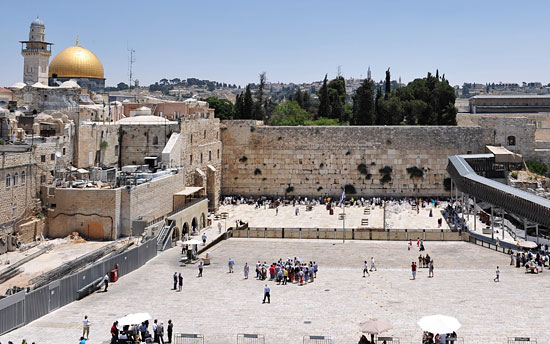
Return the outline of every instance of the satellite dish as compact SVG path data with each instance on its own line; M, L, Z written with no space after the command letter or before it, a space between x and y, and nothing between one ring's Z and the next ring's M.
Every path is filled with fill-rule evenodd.
M57 158L60 158L62 155L62 153L58 151L55 153L55 154Z

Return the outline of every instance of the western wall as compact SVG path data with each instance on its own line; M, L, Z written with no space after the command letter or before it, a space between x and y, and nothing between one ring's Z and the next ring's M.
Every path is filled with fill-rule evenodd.
M265 126L257 121L223 121L221 127L223 150L222 195L283 196L339 196L346 185L353 186L356 192L355 196L446 196L444 181L448 176L446 170L448 156L457 154L484 153L485 145L492 144L495 139L491 128L474 127L407 126L281 127Z

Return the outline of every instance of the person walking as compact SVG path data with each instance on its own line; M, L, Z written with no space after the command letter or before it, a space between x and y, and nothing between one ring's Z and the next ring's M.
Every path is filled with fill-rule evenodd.
M229 273L233 273L233 270L234 262L232 258L229 258L228 265L229 269Z
M499 275L500 277L500 270L498 265L496 268L495 274L496 272L496 277L494 278L494 282L500 282Z
M199 263L198 267L199 273L197 277L202 277L203 271L203 264L202 259Z
M181 292L182 291L183 281L183 274L182 276L181 271L178 276L179 288L177 289Z
M206 233L203 233L202 236L203 246L205 246L207 238Z
M249 271L249 267L247 263L248 262L245 262L244 271L244 279L248 279Z
M87 339L89 338L90 322L87 315L84 316L83 325L83 333L82 337L84 337Z
M174 272L173 277L173 290L177 290L178 280L178 276L177 272Z
M433 278L434 276L434 264L433 259L431 259L429 265L429 276L427 277L431 278L429 277Z
M264 290L264 296L262 304L263 302L265 305L266 298L268 299L267 303L270 303L270 287L266 284L265 283Z
M173 325L173 324L171 320L168 320L167 331L167 335L168 339L167 343L172 343Z
M221 233L222 227L222 226L221 222L218 222L218 229L219 233Z
M363 276L364 279L365 275L365 274L370 276L368 268L368 264L367 261L364 261Z
M417 279L416 278L417 266L415 262L413 261L411 265L411 268L413 280Z
M377 271L377 269L375 265L375 262L374 257L371 257L371 261L370 270L372 272L374 268L374 271Z
M412 245L412 240L413 239L409 240L408 249L410 251L412 247L413 243Z
M109 277L108 272L104 277L102 281L103 284L105 285L104 292L107 292L108 287L109 283Z

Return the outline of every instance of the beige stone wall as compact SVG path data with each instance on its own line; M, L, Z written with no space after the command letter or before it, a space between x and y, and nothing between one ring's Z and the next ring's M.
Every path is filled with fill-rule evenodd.
M537 114L462 114L457 116L457 122L459 126L479 126L488 130L490 136L491 144L496 145L500 145L511 151L521 154L526 159L531 159L535 157L536 127L536 121L542 122L547 120L547 115L541 116L537 120ZM508 137L515 137L515 145L509 145Z
M476 127L399 126L343 127L273 127L257 125L252 121L223 121L222 126L223 156L222 193L228 195L284 195L289 185L294 189L286 196L339 196L346 184L353 185L359 196L441 196L449 194L444 190L443 182L447 175L446 168L449 155L484 152L485 145L492 143L492 137L487 129ZM379 170L386 166L392 167L391 182L382 184ZM412 179L407 171L408 166L423 169L423 178ZM370 179L358 171L358 164L366 164Z
M75 155L75 166L79 168L83 168L87 169L94 166L112 167L116 167L118 163L119 143L119 126L114 124L86 123L79 126ZM102 142L106 142L107 145L102 145ZM97 152L100 152L98 160Z
M186 185L197 185L197 175L194 171L199 168L207 177L206 183L200 185L206 187L209 198L209 209L214 211L217 207L221 186L222 146L219 119L199 119L201 120L182 121L181 125L182 145L182 156L181 160L187 171L187 176ZM212 166L214 170L208 168L208 164Z
M77 232L81 235L86 238L109 240L114 240L119 236L118 227L120 220L121 189L83 189L65 188L43 187L42 193L47 195L45 206L48 208L47 215L47 222L48 228L47 232L49 237L64 237L73 232ZM101 231L98 235L97 228L98 223Z
M33 158L32 152L0 152L0 234L5 233L11 233L14 229L17 230L18 223L26 217L32 214L37 208L38 202L36 198L37 182L37 173L38 169ZM16 172L18 174L16 187L14 185L14 176ZM6 178L9 173L9 186L6 185ZM25 179L24 184L22 176L23 172L25 173Z
M190 231L193 223L197 223L198 229L204 228L207 224L208 212L208 200L203 200L169 217L167 219L176 221L176 233L175 235L177 239L180 239L182 234L186 234L184 229Z
M180 173L156 179L141 185L125 187L121 188L121 206L120 211L121 215L120 230L120 235L125 236L129 236L131 232L132 221L139 220L151 221L157 218L165 215L173 210L173 194L182 190L184 186L185 175L182 169L178 171Z
M121 154L122 166L127 165L140 165L144 164L144 157L151 156L156 156L160 158L164 147L168 141L172 133L179 130L177 122L176 124L160 125L147 125L143 124L137 125L122 125L120 131L121 135L122 149Z

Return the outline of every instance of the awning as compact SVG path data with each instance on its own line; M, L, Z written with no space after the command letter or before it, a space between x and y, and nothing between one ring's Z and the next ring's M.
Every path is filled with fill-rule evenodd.
M185 189L174 194L175 195L184 196L188 196L194 194L204 188L202 187L186 187Z

